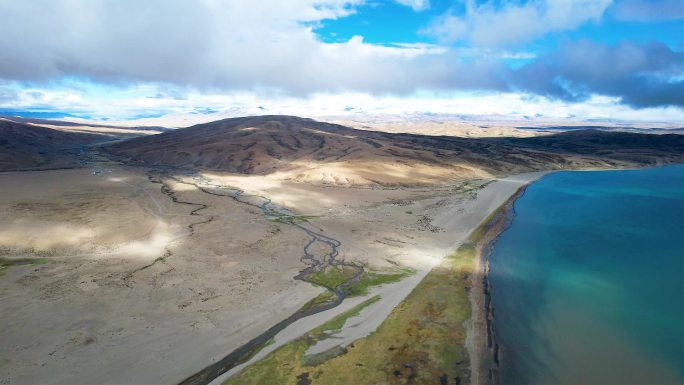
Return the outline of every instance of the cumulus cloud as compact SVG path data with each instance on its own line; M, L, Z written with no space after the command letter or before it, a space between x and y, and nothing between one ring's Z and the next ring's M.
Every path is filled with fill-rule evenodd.
M112 123L132 125L159 125L171 127L182 127L229 117L266 114L290 114L312 117L336 116L349 118L382 117L389 119L437 119L441 117L489 119L525 119L531 117L556 121L566 118L600 119L636 121L641 120L668 122L681 122L684 117L684 111L675 108L633 109L627 106L616 106L616 97L593 96L581 103L568 103L557 98L531 97L523 93L506 92L472 94L459 92L416 93L402 96L384 95L380 96L363 93L318 93L302 98L247 92L200 93L195 91L184 91L185 98L180 99L173 97L174 91L167 87L162 93L157 86L112 87L107 95L93 95L86 91L94 85L79 84L80 91L33 88L17 91L19 97L3 108L24 112L29 105L32 112L68 111L75 115L96 117ZM0 94L4 87L0 83Z
M247 4L242 0L116 0L40 0L30 1L0 0L0 79L36 84L67 78L85 79L98 84L141 85L152 84L159 89L153 94L161 100L173 99L182 102L188 92L220 93L255 92L262 95L307 97L311 94L361 92L374 95L409 95L417 91L483 90L497 92L522 91L564 100L583 100L591 94L609 95L633 106L682 105L677 89L681 84L682 55L661 44L643 45L627 44L611 47L591 43L563 46L559 51L536 58L536 54L497 47L534 38L550 31L572 28L600 16L609 4L608 0L548 0L501 6L468 4L465 16L447 15L453 23L450 40L467 39L475 46L456 48L430 44L370 44L358 35L344 42L326 43L317 38L314 27L323 21L345 17L354 13L363 0L262 0ZM514 71L506 66L506 60L522 60L531 62ZM428 1L400 0L415 9L430 6ZM3 93L0 100L15 97L13 93Z
M631 20L644 22L662 20L671 20L684 19L684 2L681 0L622 0L614 6L612 12L615 17L622 20Z
M542 95L573 101L588 99L592 93L619 97L622 103L638 108L661 106L673 106L684 107L684 52L674 51L665 44L654 42L643 44L623 42L610 46L585 41L563 45L559 50L511 72L508 79L517 89Z
M435 37L443 42L449 42L464 41L479 46L491 47L517 45L539 38L551 32L569 30L574 29L587 22L600 19L606 9L611 4L611 0L540 0L523 3L505 3L501 5L497 2L487 2L480 4L472 0L468 0L463 14L456 14L453 9L433 20L422 32Z
M0 14L2 18L0 78L31 81L52 79L64 76L79 76L102 82L133 81L164 82L189 85L202 88L243 89L261 88L301 95L318 91L411 92L417 87L441 88L463 86L487 89L503 87L487 70L494 65L473 62L475 75L465 76L471 65L431 45L401 45L387 46L367 44L360 35L342 43L322 43L312 29L311 24L348 15L361 0L264 0L246 5L241 0L161 0L79 1L61 0L24 2L0 0Z

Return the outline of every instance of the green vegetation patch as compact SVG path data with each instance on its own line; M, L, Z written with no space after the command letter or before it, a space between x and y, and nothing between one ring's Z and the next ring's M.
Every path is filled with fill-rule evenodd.
M359 315L364 308L380 300L380 296L376 295L347 311L337 316L315 329L314 329L308 333L309 338L313 338L314 342L320 340L328 336L332 332L339 332L349 318Z
M350 279L356 274L357 270L349 267L329 266L325 270L311 274L307 277L307 281L314 284L325 287L329 289L333 289Z
M305 304L299 311L304 311L312 308L322 304L332 302L335 297L334 293L330 290L326 290L326 291L320 294L316 297Z
M347 291L348 297L368 295L368 287L397 282L411 275L415 274L415 269L407 267L391 267L393 268L377 269L367 269L356 283L349 287Z
M248 368L225 383L230 384L343 385L352 384L449 384L470 383L469 356L465 345L466 329L465 323L471 316L471 307L469 295L479 245L483 244L496 234L505 218L503 211L499 209L485 220L482 225L473 231L467 241L453 254L443 259L392 312L376 331L342 349L305 359L304 354L313 341L328 336L324 329L335 330L341 328L348 316L342 320L334 320L317 330L274 351L264 360ZM396 281L413 272L399 270L393 271L368 270L355 285L348 290L350 295L366 293L369 286ZM335 275L341 275L339 271L325 275L330 283Z
M311 219L317 218L317 216L295 215L279 215L271 221L284 224L296 224L308 222L310 218Z
M489 231L494 226L499 223L500 220L504 219L504 214L501 209L497 209L486 217L482 224L472 231L468 238L468 242L474 247L472 244L476 244L483 240L484 237Z
M348 319L357 315L366 307L378 301L380 296L375 296L339 315L303 336L277 349L262 360L246 368L246 369L225 381L223 385L236 385L287 384L297 385L305 383L308 376L308 369L303 362L304 354L308 348L320 340L327 337L332 333L339 331Z
M33 265L45 264L50 261L46 258L4 258L0 257L0 274L6 269L12 266Z
M246 362L256 355L259 351L263 350L266 347L274 343L275 343L275 339L273 337L255 347L249 354L244 356L240 358L240 363Z
M471 317L470 301L468 296L475 259L475 247L470 242L445 259L426 276L406 299L398 305L376 331L339 351L325 361L305 359L304 354L312 342L328 336L327 330L339 330L350 315L330 321L304 338L294 341L273 352L269 356L228 380L225 384L288 384L335 385L358 384L403 384L468 383L470 374L468 354L465 345L466 328L464 322ZM389 271L370 270L353 291L359 294L374 284L393 282L414 272L406 268ZM361 309L351 309L357 313Z
M368 295L368 287L396 282L410 275L415 274L415 270L407 267L391 267L393 268L375 269L366 269L356 283L346 289L346 295L349 297ZM334 301L335 295L331 290L350 279L357 272L350 268L330 267L324 271L314 274L308 277L309 282L328 288L327 290L305 304L299 311L307 310L322 304L328 303Z

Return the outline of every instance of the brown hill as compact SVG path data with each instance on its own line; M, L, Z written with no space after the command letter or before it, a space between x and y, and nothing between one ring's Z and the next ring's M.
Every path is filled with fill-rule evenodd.
M12 117L0 117L0 171L47 169L74 167L80 165L78 153L85 146L111 141L158 133L162 132L156 128L131 128L97 125L87 125L57 121L37 119L28 119Z
M28 124L14 122L0 118L0 171L70 167L78 165L77 153L79 148L84 145L103 141L103 135L66 132L44 127Z
M584 130L568 131L553 135L522 139L518 138L506 138L504 142L513 145L528 148L535 148L563 154L579 154L608 159L621 160L627 162L648 164L658 160L669 161L677 161L684 153L684 134L649 134L625 132L594 130Z
M633 166L681 160L684 153L684 137L676 137L622 133L603 133L587 131L533 138L483 138L479 139L390 133L359 130L339 125L290 116L258 116L222 120L112 144L105 148L109 152L149 166L169 166L186 169L214 170L247 174L273 174L279 178L296 181L343 184L420 184L446 180L479 177L528 171L567 168Z

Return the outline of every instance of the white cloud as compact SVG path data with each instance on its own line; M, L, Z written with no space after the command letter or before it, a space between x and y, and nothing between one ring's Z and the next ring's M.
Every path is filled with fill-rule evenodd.
M548 33L557 31L572 30L589 21L600 19L606 9L611 4L611 0L540 0L532 1L522 4L506 3L502 6L497 6L491 3L478 4L471 0L467 4L465 13L461 15L455 15L453 10L446 13L436 18L421 32L434 36L443 42L466 41L476 46L493 47L517 45L542 37Z
M248 4L240 0L148 0L89 1L75 0L29 1L0 0L0 52L4 53L0 65L0 79L43 81L69 76L77 76L108 83L126 81L163 82L209 89L268 89L302 95L313 92L356 90L374 92L411 92L417 87L438 87L460 83L457 69L444 64L449 58L444 50L429 45L387 46L365 43L360 35L342 43L326 44L318 39L311 24L348 15L364 0L262 0Z
M37 87L18 90L0 86L0 93L7 90L18 95L14 102L3 107L19 110L40 105L49 111L65 111L129 125L158 125L181 127L236 116L274 114L296 115L309 117L344 116L352 118L368 118L390 116L411 119L429 118L442 114L454 117L460 115L515 119L522 119L526 116L537 116L541 119L610 119L638 121L681 122L684 118L684 110L673 108L650 108L637 110L626 106L617 106L617 98L594 96L581 102L567 102L509 92L501 93L443 92L421 91L400 97L389 95L380 96L356 92L334 93L315 93L305 97L284 96L267 93L241 91L214 93L200 92L190 89L176 90L151 84L111 89L105 93L95 86L84 83L76 83L67 91ZM174 97L178 93L184 93L184 98Z
M410 7L415 11L419 12L428 9L430 6L430 1L428 0L395 0L397 3Z
M95 111L102 117L107 110L114 116L131 116L141 105L155 113L185 111L197 107L219 107L212 99L233 106L232 97L241 92L267 96L269 100L324 94L402 95L409 97L419 90L443 91L458 90L504 92L515 90L553 96L540 84L538 75L521 77L515 66L540 60L524 47L506 47L555 31L570 29L601 16L611 0L533 0L523 5L508 4L498 8L490 4L478 5L470 1L463 17L448 13L433 23L429 31L447 41L464 40L473 44L457 47L414 43L370 44L358 35L344 42L326 43L317 38L315 27L321 23L353 14L365 0L262 0L254 2L239 0L36 0L30 1L0 0L0 90L0 107L29 106L26 100L33 100L35 106L61 106L66 111ZM111 86L127 86L137 92L151 84L158 99L140 98L134 92L118 99L93 97L92 92L81 93L71 84L60 84L66 78L79 79L102 85L101 94L114 92ZM601 84L577 77L577 87L583 90L582 96L601 93L617 97L626 95L634 89L600 88ZM592 62L578 61L560 69L567 73L585 73L573 67L593 67ZM429 1L400 0L415 9L429 6ZM665 71L657 86L668 82L672 71ZM8 81L22 82L19 87L2 87ZM678 59L683 53L667 51L668 56ZM663 104L682 105L681 98ZM627 80L642 75L636 73L624 75ZM547 71L548 79L554 79L555 73ZM93 106L94 101L105 102L103 106ZM39 92L32 96L26 89Z

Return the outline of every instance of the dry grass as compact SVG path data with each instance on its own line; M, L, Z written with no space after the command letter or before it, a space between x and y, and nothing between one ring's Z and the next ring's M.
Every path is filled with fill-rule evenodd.
M290 343L273 352L266 358L228 380L225 384L329 384L435 384L444 379L449 383L467 383L469 379L469 364L465 341L466 330L464 323L471 315L468 293L475 254L473 244L467 244L441 262L391 314L374 333L355 342L342 351L340 355L321 363L308 366L303 354L310 345L311 334Z

